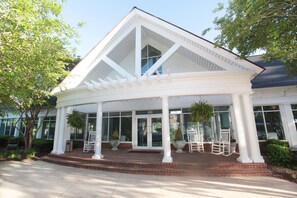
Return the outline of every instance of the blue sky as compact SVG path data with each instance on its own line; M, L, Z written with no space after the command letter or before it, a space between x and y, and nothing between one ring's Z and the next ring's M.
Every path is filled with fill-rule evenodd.
M213 20L219 14L211 12L216 8L218 3L222 2L226 4L227 0L68 0L64 5L63 16L66 22L74 27L81 21L85 21L85 25L77 31L80 33L80 43L76 46L77 50L77 54L83 57L124 17L129 13L134 6L139 8L191 32L198 35L201 35L202 31L207 28L213 26ZM210 31L204 38L213 42L214 37L219 33L215 31Z

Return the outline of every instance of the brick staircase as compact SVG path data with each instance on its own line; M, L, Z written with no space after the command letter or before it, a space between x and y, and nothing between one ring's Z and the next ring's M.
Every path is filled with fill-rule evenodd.
M224 176L228 177L239 176L268 176L272 174L270 170L267 169L267 165L264 163L248 163L246 164L235 162L200 163L186 163L188 162L179 163L181 162L169 164L165 163L159 163L128 161L117 161L104 159L100 160L94 160L90 158L84 158L72 156L58 155L50 154L42 158L43 162L44 161L61 165L73 167L115 172L135 174L156 175L162 175L185 176Z

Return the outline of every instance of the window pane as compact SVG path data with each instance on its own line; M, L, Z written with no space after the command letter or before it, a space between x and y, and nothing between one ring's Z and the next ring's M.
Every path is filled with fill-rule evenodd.
M161 52L153 47L149 45L148 46L148 56L151 57L156 56L160 56L161 54Z
M170 127L170 136L172 141L174 138L175 132L179 127L182 131L181 121L180 123L180 116L182 115L178 114L171 114L169 119Z
M121 116L132 116L132 112L130 111L128 112L121 112Z
M297 111L293 111L293 115L296 128L297 130Z
M291 107L293 110L297 110L297 104L292 104Z
M89 118L88 121L88 126L87 130L90 131L96 131L96 118Z
M271 111L275 110L279 110L279 106L278 105L275 105L271 106L263 106L263 110L265 111L266 110Z
M280 112L266 112L264 113L265 117L266 124L268 139L271 139L269 138L284 140L285 138L282 125L281 119Z
M254 111L262 111L262 107L260 106L255 106L254 109Z
M263 118L263 113L261 112L255 112L255 119L257 131L258 139L261 140L265 140L267 139L266 134L265 126Z
M147 58L148 54L147 55L147 50L148 46L146 46L142 49L141 54L141 58Z
M116 116L119 117L120 116L120 112L111 112L110 111L109 116L114 116L112 117Z
M102 127L102 135L103 133L102 137L102 141L107 141L108 139L107 140L108 134L108 118L103 118Z
M83 129L75 129L76 131L76 139L84 139L83 133Z
M5 125L3 118L1 121L0 134L0 135L4 135Z
M49 131L49 127L50 121L46 120L43 121L42 130L42 136L40 136L44 139L47 139L48 137Z
M52 120L50 124L49 131L48 139L54 139L55 126L56 122L55 120Z
M230 123L230 119L229 112L219 112L218 115L219 113L221 124L221 129L227 129L231 128Z
M229 106L216 106L215 108L214 106L214 111L229 111Z
M123 141L131 141L132 139L132 117L122 117L121 120L121 135L120 140Z
M115 131L119 131L119 118L117 117L113 117L115 118L109 118L109 138L113 133Z

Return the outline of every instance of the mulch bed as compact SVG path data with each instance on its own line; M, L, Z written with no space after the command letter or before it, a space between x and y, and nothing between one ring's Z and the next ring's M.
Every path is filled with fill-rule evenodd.
M272 173L274 177L280 178L286 180L290 181L291 182L297 183L297 171L292 170L288 168L272 166L273 165L269 165L268 168L274 173Z

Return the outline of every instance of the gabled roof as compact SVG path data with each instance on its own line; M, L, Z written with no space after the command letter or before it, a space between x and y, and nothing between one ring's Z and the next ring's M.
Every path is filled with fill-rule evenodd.
M256 56L254 56L248 57L249 60L256 63L256 64L260 65L265 68L265 71L264 71L254 79L252 81L252 88L262 88L275 87L286 86L297 85L297 76L289 76L285 65L280 61L274 60L276 61L264 61L260 55Z
M60 84L60 86L54 89L53 93L84 86L92 84L94 86L105 86L109 84L121 83L120 80L127 79L131 81L151 75L159 66L165 63L173 54L177 53L189 60L198 64L207 71L240 71L244 72L247 71L251 73L251 78L262 72L263 68L247 60L242 60L235 54L225 49L217 47L212 43L196 35L166 21L135 7L134 7L129 14L125 17L92 49L76 67L72 70L70 75ZM133 50L138 51L146 44L143 38L150 38L166 47L165 52L159 60L147 72L145 76L140 76L140 70L129 70L120 64ZM135 53L134 61L135 68L140 67L141 60L139 54ZM141 43L135 41L140 37L142 38ZM107 75L114 73L112 77Z

